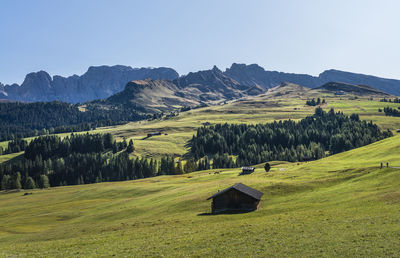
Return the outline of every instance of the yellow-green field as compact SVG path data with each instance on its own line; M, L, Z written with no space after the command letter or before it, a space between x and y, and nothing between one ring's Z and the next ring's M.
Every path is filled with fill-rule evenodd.
M353 256L400 256L400 136L395 133L394 137L357 149L312 162L302 163L272 162L273 167L269 173L264 172L262 164L257 165L256 173L239 177L240 169L221 169L197 172L178 176L162 176L142 180L62 187L16 192L0 192L0 257L38 257L127 256L131 257L158 256L180 257L185 256L276 256L348 257ZM134 139L135 149L134 155L158 158L166 154L180 156L187 152L186 143L204 122L217 123L262 123L283 119L300 119L314 112L314 107L304 106L308 97L324 97L327 102L323 109L335 108L347 114L358 113L362 119L371 120L384 129L395 130L400 127L400 117L387 117L377 109L388 106L396 107L400 104L378 102L378 98L372 101L367 98L352 99L314 92L305 93L294 86L250 99L243 99L223 105L190 110L168 120L143 121L117 126L96 129L90 133L110 132L120 140L124 137ZM222 215L210 215L210 202L205 199L215 192L240 181L264 193L260 210L252 213ZM0 163L18 157L21 153L0 156ZM149 133L162 131L163 135L142 139ZM381 162L390 164L390 168L379 169ZM0 146L6 146L8 142L1 142ZM69 134L59 134L63 137Z
M253 174L239 177L239 169L222 169L198 172L179 176L164 176L141 180L63 187L30 191L31 195L22 195L28 191L0 194L0 257L38 257L127 256L131 257L158 256L180 257L185 256L256 256L347 257L354 256L365 257L400 256L400 169L392 167L400 166L400 135L367 146L312 162L300 163L274 162L270 173L263 172L261 163ZM242 182L263 192L261 209L252 213L221 215L206 215L210 210L210 202L205 199L215 192L238 182ZM381 162L389 162L392 168L379 168Z
M152 157L158 158L163 155L167 154L172 155L181 155L187 152L185 145L202 123L209 122L213 124L218 123L247 123L251 124L271 122L275 120L282 120L287 119L298 120L314 113L315 107L306 106L305 103L308 98L319 96L326 99L327 103L321 107L328 111L331 108L349 115L353 113L359 114L361 119L371 121L377 124L384 130L389 129L393 131L400 128L400 117L388 117L382 112L378 112L378 108L382 108L389 106L393 108L400 106L400 104L394 103L380 102L378 98L371 100L367 97L350 100L349 97L343 96L339 97L327 94L318 94L314 92L303 95L293 95L293 93L281 96L277 96L269 94L251 99L244 99L223 105L197 109L182 113L178 116L167 120L160 120L135 122L120 126L98 129L92 132L109 132L119 137L133 138L135 143L136 149L134 155ZM149 133L159 131L169 134L149 138L145 140L141 140Z
M379 108L390 107L397 108L400 104L396 103L380 102L380 98L376 97L372 100L368 97L360 97L355 100L353 95L343 96L336 96L332 94L315 91L305 91L302 87L291 84L283 88L256 97L234 101L223 105L207 107L184 112L175 117L166 120L142 121L129 123L124 125L99 128L89 133L103 133L108 132L114 134L119 141L123 138L133 139L136 150L133 155L146 157L159 158L164 155L175 155L180 156L187 152L186 143L204 122L217 123L250 123L250 124L271 122L275 120L293 119L298 120L314 113L315 107L305 106L306 99L321 97L326 99L327 104L321 106L326 110L331 108L349 115L353 113L359 114L362 120L371 120L383 129L389 129L393 131L400 128L400 117L388 117L382 112L378 112ZM156 136L143 140L146 134L159 131L164 133L160 136ZM6 147L7 142L0 142L0 146ZM70 133L59 134L62 138ZM33 137L27 138L29 142Z

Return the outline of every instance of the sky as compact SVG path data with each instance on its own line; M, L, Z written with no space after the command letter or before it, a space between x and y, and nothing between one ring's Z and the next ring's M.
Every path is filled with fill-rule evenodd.
M51 75L69 76L86 72L89 66L122 64L137 67L172 67L182 75L192 71L211 69L215 64L223 71L233 63L257 64L269 70L317 75L326 69L336 69L385 77L400 79L400 14L400 1L379 0L339 0L331 1L309 0L203 0L199 1L177 0L67 0L0 0L0 83L21 83L27 73L44 70Z

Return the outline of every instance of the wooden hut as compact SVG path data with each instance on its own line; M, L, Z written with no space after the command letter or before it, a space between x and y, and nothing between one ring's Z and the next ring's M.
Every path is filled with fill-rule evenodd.
M243 175L248 174L249 174L253 173L255 169L254 167L243 167L241 168L242 170L241 174Z
M241 183L237 183L237 184L218 192L206 200L212 199L212 206L211 204L212 213L219 213L229 211L239 212L242 211L251 211L259 209L260 205L260 201L263 193L256 190Z

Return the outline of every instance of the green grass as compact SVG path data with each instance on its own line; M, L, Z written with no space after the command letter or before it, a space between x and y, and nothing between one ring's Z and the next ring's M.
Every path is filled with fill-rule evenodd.
M20 153L15 153L4 155L0 155L0 163L2 163L18 157L24 153L25 152L18 152Z
M298 120L314 113L315 107L305 106L306 99L320 97L326 99L327 104L322 106L326 110L333 108L342 111L346 114L358 113L363 120L371 120L383 129L389 129L393 131L400 128L400 117L388 117L377 110L389 106L395 108L400 106L400 104L396 103L380 102L378 97L372 101L367 97L361 97L355 100L350 100L348 96L337 97L332 94L322 93L315 91L303 93L297 93L297 88L289 86L282 90L283 96L272 95L268 93L264 95L251 98L234 101L224 105L207 107L193 110L181 113L179 116L166 120L142 121L129 123L124 125L99 128L89 133L111 133L116 136L117 140L122 140L123 137L134 139L136 150L134 155L146 157L159 158L164 155L183 155L187 150L185 146L187 142L197 130L204 122L219 123L246 123L250 124L271 122L275 120L283 120L287 119ZM169 134L153 137L143 141L142 140L147 134L159 131ZM63 138L70 133L57 134ZM6 146L7 142L0 142L0 146ZM29 137L28 142L35 137Z
M400 255L400 169L392 168L379 169L380 162L390 162L391 166L400 166L400 135L367 146L312 162L302 163L274 162L270 174L262 170L263 163L258 165L255 173L238 177L239 169L217 169L222 173L214 174L214 170L198 172L179 176L164 176L141 180L54 188L45 190L34 190L32 195L23 196L23 192L9 193L0 193L0 256L42 257L67 256L168 256L172 257L193 256L263 256L285 256L342 257L357 256L364 257L389 256L396 257ZM210 202L205 199L215 192L239 181L264 192L260 210L252 213L209 216L201 214L210 212Z
M263 96L250 99L245 99L219 106L215 106L198 109L182 113L177 117L166 120L145 121L130 123L125 125L108 128L101 128L92 132L109 132L120 138L124 137L136 139L135 144L137 150L135 154L141 156L153 157L158 158L163 155L170 154L175 154L180 155L188 151L185 147L186 142L204 122L219 123L246 123L250 124L271 122L275 120L283 120L287 119L298 120L314 113L315 107L306 106L305 102L309 95L301 97L273 97ZM319 96L326 98L327 104L322 106L326 111L331 108L349 115L353 113L359 114L361 119L371 121L377 124L384 130L389 129L393 131L400 128L400 117L389 117L378 111L379 107L382 109L387 106L395 107L400 105L395 103L388 103L380 102L376 98L373 102L367 98L361 98L354 100L350 100L344 97L340 98L332 96L316 95L316 93L312 93L311 97ZM168 137L164 135L151 138L144 141L139 141L148 133L155 132L160 131L168 133Z

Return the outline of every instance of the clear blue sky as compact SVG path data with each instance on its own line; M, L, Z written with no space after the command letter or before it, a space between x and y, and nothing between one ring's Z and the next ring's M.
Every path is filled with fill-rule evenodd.
M134 67L165 66L174 68L181 74L199 70L209 69L215 64L223 70L234 62L245 63L258 63L266 69L317 75L324 70L332 68L400 79L400 1L337 0L333 1L246 0L203 0L199 1L179 0L145 0L141 1L103 0L0 0L0 83L21 83L28 72L46 70L52 75L62 75L83 74L89 66L122 64Z

